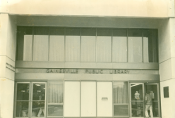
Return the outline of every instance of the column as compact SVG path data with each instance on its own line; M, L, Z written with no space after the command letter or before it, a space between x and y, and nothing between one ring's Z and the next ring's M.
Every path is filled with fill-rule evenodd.
M159 35L159 63L160 83L161 101L162 118L174 118L175 116L175 95L175 90L174 92L175 86L175 18L168 18L170 19L165 19L160 22ZM164 91L165 86L169 88L169 97L167 97L167 93L168 92ZM164 95L165 93L165 97Z
M13 114L14 90L14 84L15 66L15 61L16 43L16 29L15 18L14 16L10 16L7 14L0 14L0 118L13 118Z

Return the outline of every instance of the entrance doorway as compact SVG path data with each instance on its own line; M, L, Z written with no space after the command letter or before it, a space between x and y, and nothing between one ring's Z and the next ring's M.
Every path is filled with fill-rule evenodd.
M159 87L157 83L130 83L130 108L131 106L130 111L131 117L144 118L146 113L148 113L148 114L150 118L151 112L150 110L146 110L145 107L146 107L145 102L145 98L147 92L150 96L151 95L152 100L151 104L152 102L152 110L153 116L154 118L156 117L160 117L160 110L159 103L160 105L159 96Z

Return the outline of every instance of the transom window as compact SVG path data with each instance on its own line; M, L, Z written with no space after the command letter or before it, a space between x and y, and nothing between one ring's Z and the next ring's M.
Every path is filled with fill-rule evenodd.
M18 27L18 32L17 36L18 41L17 56L17 60L28 61L47 61L70 62L107 62L118 63L116 62L125 63L130 63L134 62L139 63L158 62L157 54L158 56L157 47L157 29L125 29L103 28L72 28L50 27Z

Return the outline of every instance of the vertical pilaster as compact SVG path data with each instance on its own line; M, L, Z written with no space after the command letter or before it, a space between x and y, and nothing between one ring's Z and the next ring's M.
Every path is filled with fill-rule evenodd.
M161 102L162 118L174 118L175 116L175 95L174 88L175 90L175 32L174 34L175 28L175 18L170 18L168 19L163 20L160 22L159 35L159 62L160 72L159 70L160 76L160 86L161 98ZM164 97L164 87L169 87L169 97Z
M10 16L7 14L0 14L0 118L13 118L13 111L14 93L14 84L15 66L15 61L16 43L16 24L15 22L16 20L14 16Z

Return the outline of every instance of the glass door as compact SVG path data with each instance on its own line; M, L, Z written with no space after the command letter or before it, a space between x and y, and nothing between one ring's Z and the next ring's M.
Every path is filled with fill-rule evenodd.
M146 83L145 86L145 93L147 93L151 95L152 97L152 111L153 117L160 117L160 107L159 92L159 87L157 83ZM148 108L148 114L150 117L150 111ZM145 115L147 111L146 110L145 108Z
M144 109L144 84L142 83L131 83L130 86L130 91L131 89L130 96L130 102L131 106L130 104L131 110L130 108L131 112L130 110L131 114L130 112L131 117L144 117L144 111L143 113Z

